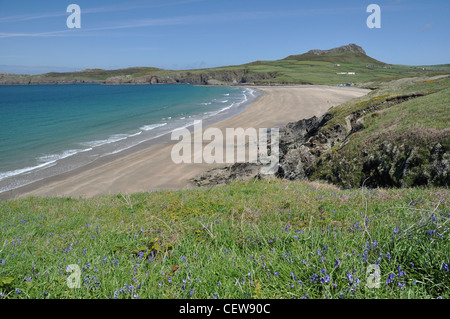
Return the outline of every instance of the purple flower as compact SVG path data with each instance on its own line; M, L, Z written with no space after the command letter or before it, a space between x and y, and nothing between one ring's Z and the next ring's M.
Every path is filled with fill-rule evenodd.
M444 270L447 272L449 271L448 263L447 265L445 262L445 261L442 262Z
M324 277L320 278L320 280L322 284L327 283L329 283L331 279L329 275L326 274Z
M335 265L333 266L338 267L339 266L341 262L340 261L337 257L335 260Z

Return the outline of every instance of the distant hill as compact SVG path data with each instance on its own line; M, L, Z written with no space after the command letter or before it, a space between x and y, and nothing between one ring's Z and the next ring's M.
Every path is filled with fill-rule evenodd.
M289 56L284 60L309 61L322 61L334 63L352 63L356 62L369 63L373 63L383 65L387 64L369 57L363 49L363 48L355 44L351 43L351 44L342 46L335 48L327 50L311 50L306 53L298 55L293 55Z
M308 84L337 85L356 85L368 87L375 85L377 81L382 81L409 76L414 76L450 74L450 64L446 64L434 66L419 66L392 65L377 60L367 55L363 48L355 44L350 44L327 50L311 50L305 53L297 55L291 55L283 59L272 61L257 61L241 65L236 65L205 69L183 70L167 70L150 67L137 67L113 70L91 69L75 72L66 72L62 73L54 72L36 75L24 75L0 73L0 84L74 84L79 83L124 84L189 84L212 85L253 85Z

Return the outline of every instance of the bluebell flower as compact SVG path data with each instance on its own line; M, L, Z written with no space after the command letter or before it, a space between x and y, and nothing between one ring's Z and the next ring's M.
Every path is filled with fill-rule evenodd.
M338 267L339 266L341 262L340 261L337 257L335 260L335 265L333 266Z
M327 283L329 283L331 279L329 275L326 274L324 277L320 278L320 280L322 284Z

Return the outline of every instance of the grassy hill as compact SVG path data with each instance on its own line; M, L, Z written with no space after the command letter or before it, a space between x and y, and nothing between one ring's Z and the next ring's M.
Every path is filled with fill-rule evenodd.
M257 61L247 64L204 69L182 70L166 70L148 67L141 67L113 70L92 69L78 72L55 73L55 72L38 75L16 75L12 74L0 76L0 83L7 84L34 84L77 83L135 84L179 83L202 84L247 84L275 85L280 84L312 84L335 85L351 82L361 86L368 81L393 79L408 76L433 75L450 73L450 65L426 66L418 67L386 64L368 56L362 48L354 44L344 46L328 50L312 50L306 53L298 55L292 55L280 60L272 61ZM354 75L337 73L355 72Z
M360 186L364 184L373 187L401 187L439 185L448 187L450 183L450 128L450 80L447 76L433 78L406 78L385 83L378 89L365 96L331 109L329 113L332 118L322 129L321 134L326 135L331 133L337 125L345 126L349 125L351 128L342 139L330 148L309 170L310 177L321 179L344 186Z

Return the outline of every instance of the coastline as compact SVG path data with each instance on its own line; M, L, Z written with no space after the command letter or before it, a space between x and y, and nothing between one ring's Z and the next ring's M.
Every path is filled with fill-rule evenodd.
M30 196L57 197L88 197L124 193L144 192L156 190L174 190L195 187L189 183L190 179L209 169L224 165L219 163L209 164L177 164L173 163L170 156L172 147L178 141L171 141L169 133L156 139L139 144L124 151L104 157L82 167L55 176L49 177L15 189L0 193L0 200L20 198ZM343 87L300 85L296 85L267 87L263 86L248 86L253 90L257 90L260 94L250 103L241 108L203 121L203 129L213 126L225 132L225 128L272 128L305 118L323 115L330 107L338 105L352 98L367 94L370 90L351 87Z

